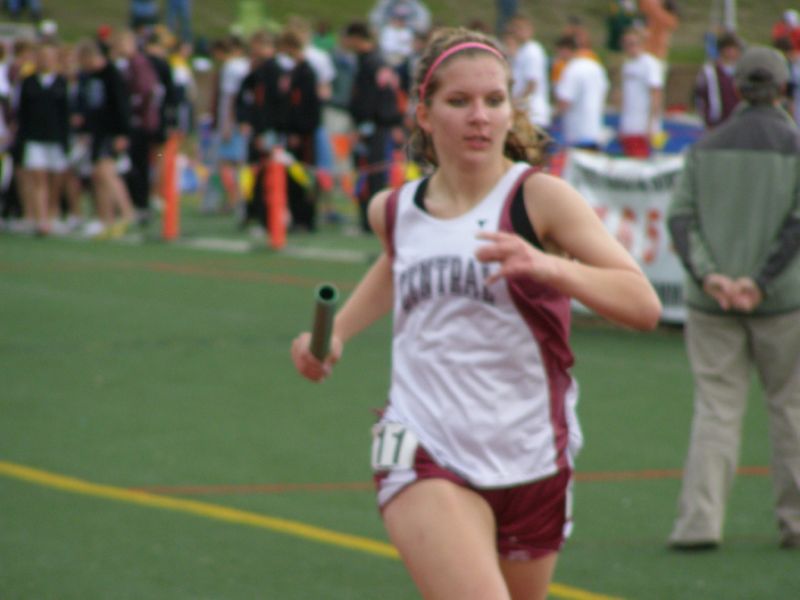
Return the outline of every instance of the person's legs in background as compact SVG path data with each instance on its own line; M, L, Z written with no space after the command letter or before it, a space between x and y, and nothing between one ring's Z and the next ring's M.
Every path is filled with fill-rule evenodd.
M774 317L755 317L749 320L753 333L755 361L763 387L768 412L771 447L771 470L775 499L775 512L781 536L781 546L800 548L800 310Z
M674 549L715 547L722 539L725 506L738 464L741 423L746 406L750 380L750 355L748 333L742 322L736 317L716 316L689 309L685 330L687 350L694 378L694 409L688 453L685 466L677 516L669 542Z

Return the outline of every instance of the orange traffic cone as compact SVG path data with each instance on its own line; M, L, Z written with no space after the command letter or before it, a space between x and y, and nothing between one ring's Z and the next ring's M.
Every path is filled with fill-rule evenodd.
M162 175L162 194L164 205L162 228L162 236L164 240L169 241L175 240L179 235L180 219L177 158L180 139L178 133L169 136L164 145Z
M267 163L264 179L264 197L267 219L267 228L269 235L269 241L272 248L278 250L282 249L286 243L286 222L287 200L286 167L282 163L271 158Z

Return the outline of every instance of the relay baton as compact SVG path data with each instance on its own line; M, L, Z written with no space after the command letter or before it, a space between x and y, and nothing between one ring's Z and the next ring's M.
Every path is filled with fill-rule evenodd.
M321 284L315 291L315 306L312 333L311 332L310 350L313 355L322 362L325 358L329 351L330 342L333 323L333 319L338 298L338 291L334 285L330 284Z

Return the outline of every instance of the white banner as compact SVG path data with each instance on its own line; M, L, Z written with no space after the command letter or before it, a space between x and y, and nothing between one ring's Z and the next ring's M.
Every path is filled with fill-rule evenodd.
M683 166L683 155L666 155L644 160L621 158L578 150L569 150L562 176L579 191L595 210L607 228L635 258L657 291L663 306L662 321L683 323L686 315L683 293L684 271L672 247L666 224L666 215L672 192Z

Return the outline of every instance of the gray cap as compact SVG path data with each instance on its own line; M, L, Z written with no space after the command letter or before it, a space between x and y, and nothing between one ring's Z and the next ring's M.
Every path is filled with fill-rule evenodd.
M742 55L736 65L734 76L736 85L743 92L767 89L780 89L789 80L789 73L787 61L779 52L771 48L763 46L750 46Z

